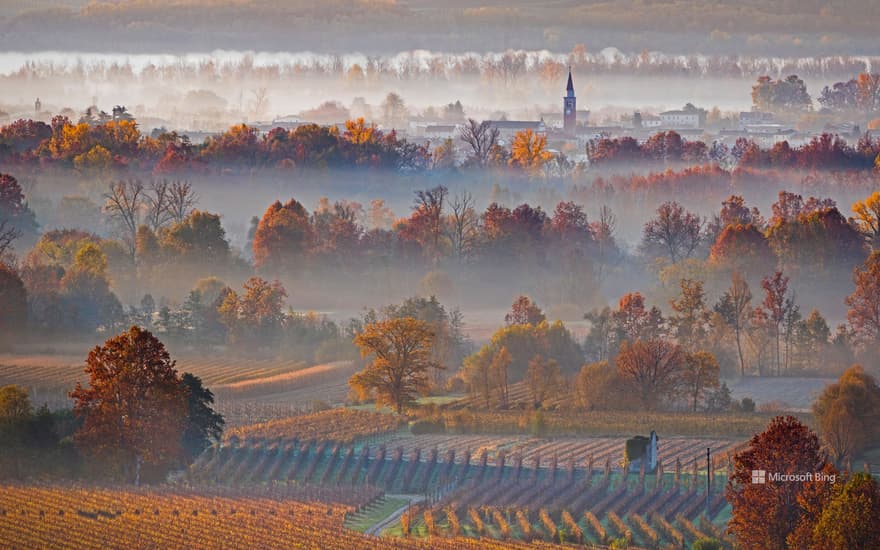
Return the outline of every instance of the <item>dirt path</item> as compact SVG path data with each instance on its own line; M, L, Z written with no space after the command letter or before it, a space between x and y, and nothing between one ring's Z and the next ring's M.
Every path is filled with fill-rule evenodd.
M368 528L365 532L366 535L371 536L378 536L382 531L396 523L411 505L421 502L425 497L418 495L386 495L387 497L396 498L404 498L409 499L409 503L401 507L392 513L392 514Z

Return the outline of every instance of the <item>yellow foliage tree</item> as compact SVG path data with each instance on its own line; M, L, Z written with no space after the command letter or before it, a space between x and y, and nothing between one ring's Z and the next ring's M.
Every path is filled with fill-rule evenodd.
M880 191L875 191L874 193L862 201L857 202L853 204L852 209L856 214L855 219L856 224L860 231L866 238L873 249L880 249ZM880 169L880 156L878 156L877 165Z
M117 154L133 155L137 152L141 136L135 120L121 120L108 122L99 128L100 138L99 140L104 147Z
M348 120L345 124L346 128L345 139L353 144L358 145L373 143L378 140L378 131L374 123L367 125L362 117L355 120Z
M540 169L544 164L551 159L553 155L547 150L547 140L545 136L541 136L529 129L523 131L517 132L512 143L511 150L511 157L508 163L512 166L516 166L522 169L531 171Z
M94 142L91 132L90 126L86 123L80 123L75 125L69 124L64 124L61 128L50 140L48 144L49 150L54 158L62 159L69 159L86 153L94 146Z
M112 168L113 162L113 156L106 148L100 145L95 145L86 153L74 157L73 162L76 169L81 171L96 172L103 172Z

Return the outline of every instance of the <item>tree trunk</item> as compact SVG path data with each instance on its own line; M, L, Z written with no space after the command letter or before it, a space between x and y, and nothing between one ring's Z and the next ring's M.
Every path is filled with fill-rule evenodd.
M780 376L780 332L778 324L775 332L776 352L776 373L777 377Z
M741 369L741 377L744 377L744 360L742 348L741 343L741 337L740 330L738 327L735 331L736 340Z
M141 465L143 461L142 457L138 454L135 459L135 486L139 486Z

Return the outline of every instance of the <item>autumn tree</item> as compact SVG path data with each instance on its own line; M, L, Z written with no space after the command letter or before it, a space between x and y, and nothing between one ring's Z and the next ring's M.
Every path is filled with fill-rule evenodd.
M710 263L717 267L731 271L739 271L749 276L759 276L776 266L776 258L764 233L756 226L752 224L733 224L725 227L719 234L711 248L709 257Z
M813 413L817 421L822 438L838 466L845 466L850 459L859 454L880 435L880 387L874 377L866 373L862 367L857 365L846 370L837 382L826 387L813 405Z
M646 223L643 230L642 247L648 254L667 255L673 264L691 256L700 244L703 221L699 216L687 211L678 202L670 201L662 204L657 210L657 215Z
M506 357L503 375L510 384L526 379L529 362L537 353L546 359L555 361L564 375L574 375L583 364L583 352L569 330L560 322L549 323L545 321L537 325L525 324L507 325L497 330L489 342L478 351L477 355L486 354L486 357L494 357L504 347Z
M73 167L85 175L94 176L100 176L108 173L114 168L113 155L107 148L100 145L96 145L84 153L73 157Z
M408 298L400 304L393 304L385 307L382 312L386 318L401 318L410 317L427 322L434 335L432 354L433 358L444 369L433 369L431 373L432 383L441 384L444 380L444 375L449 369L461 364L465 356L470 350L470 345L463 331L461 312L457 309L447 310L433 294L428 298L417 296Z
M0 422L6 423L13 422L17 422L28 417L32 412L32 408L27 389L16 385L5 385L0 388Z
M76 443L91 454L105 458L121 467L125 477L139 483L141 464L161 465L174 462L182 457L181 443L187 419L186 392L175 369L175 364L160 341L148 331L133 326L129 331L115 336L91 351L87 359L85 372L89 375L89 386L78 384L70 395L74 400L74 414L84 421L75 436Z
M465 358L463 364L461 374L462 381L468 389L471 396L478 397L482 399L486 408L490 408L490 400L493 387L493 374L491 370L493 357L491 348L487 347L483 347L477 352Z
M0 331L4 336L12 333L23 327L27 319L27 293L23 282L18 273L9 266L0 261ZM4 343L5 338L0 337L0 346Z
M547 149L547 141L546 136L539 135L530 129L527 129L516 133L511 144L511 157L509 163L512 166L516 166L523 170L530 171L539 170L545 163L551 159L553 155Z
M780 271L768 276L762 280L762 287L766 293L762 304L767 313L768 319L772 328L775 341L775 355L776 375L779 376L781 364L781 345L782 327L792 305L789 300L788 287L789 278Z
M600 309L596 309L586 313L583 318L590 323L590 329L584 342L584 348L588 361L606 361L612 358L617 350L619 337L611 308L606 306Z
M817 309L813 309L807 318L798 322L795 332L794 339L801 365L808 369L818 370L825 364L830 341L832 336L831 330L826 320Z
M505 324L510 325L537 325L546 320L546 317L541 309L528 296L522 295L516 298L513 303L510 311L505 316Z
M24 452L28 444L29 426L32 422L33 412L27 389L16 385L0 386L0 478L13 477L19 477L28 458Z
M852 209L855 213L855 222L859 230L865 238L873 250L880 250L880 191L875 191L874 193L862 201L859 201L853 204Z
M268 208L258 224L253 241L254 262L258 270L274 273L300 271L306 259L314 238L313 229L310 223L309 214L303 205L296 200L292 199L284 204L278 200Z
M706 337L709 329L709 313L706 307L703 282L686 278L680 280L680 294L678 298L671 301L671 306L675 314L669 318L669 322L675 329L675 335L679 345L686 349L694 349L699 347Z
M441 367L432 359L432 348L435 336L426 322L409 317L376 321L365 326L363 331L355 337L354 343L361 348L362 357L373 357L371 363L362 371L352 376L349 381L353 388L364 398L375 395L378 406L387 405L393 406L398 414L402 414L405 407L411 404L418 395L427 393L429 386L429 370Z
M432 152L432 169L439 171L447 171L452 170L456 167L455 146L454 142L451 138L447 138L439 144L435 146Z
M70 313L66 328L77 330L94 330L102 325L112 329L114 323L122 317L123 312L121 304L111 289L107 273L108 260L106 255L95 243L86 243L77 250L73 264L64 274L60 281L60 295L64 304Z
M417 191L411 220L419 227L420 241L423 247L429 251L429 257L436 262L441 254L441 239L444 233L443 213L449 189L441 185L430 189Z
M391 128L405 128L409 112L404 101L398 93L389 92L381 105L383 116L383 120L385 125Z
M221 321L226 327L232 341L257 346L276 341L281 335L281 331L285 316L284 309L287 293L282 284L278 280L270 282L259 277L252 277L243 284L243 293L239 295L230 289L223 293L217 309Z
M619 301L617 310L612 313L614 328L618 341L627 340L631 342L641 339L646 340L660 337L664 331L664 320L660 309L655 306L647 308L643 295L639 292L633 292L622 296Z
M795 417L775 417L763 432L752 437L747 448L734 456L734 469L728 481L726 496L732 507L732 515L727 528L735 535L737 542L742 548L750 550L784 550L788 549L787 538L799 527L804 511L798 500L805 487L804 483L776 482L766 478L771 474L790 475L800 475L806 472L819 472L827 464L818 437ZM764 472L765 483L753 483L753 475L760 477L760 472Z
M615 361L618 374L625 385L629 387L645 410L656 410L663 400L672 397L679 388L682 380L682 371L685 355L677 344L661 339L637 340L633 342L624 341Z
M880 548L880 492L880 485L870 473L855 473L842 487L833 489L833 496L824 508L814 530L812 549L819 550L829 548L865 549Z
M502 346L495 351L492 357L490 368L490 373L494 380L499 402L501 408L506 408L509 403L509 376L510 366L513 361L512 357L505 346Z
M3 252L10 249L12 241L24 235L31 236L36 233L38 226L35 215L28 205L18 181L11 175L0 173L0 258L2 258Z
M720 298L714 309L733 330L737 348L737 353L740 365L741 376L745 376L745 361L742 343L742 335L747 330L750 317L752 295L748 284L739 272L734 272L731 281L731 285Z
M585 410L611 410L625 408L629 403L629 393L622 382L615 367L605 359L597 362L584 365L579 372L575 380L575 389L578 405Z
M752 89L753 108L760 111L808 111L812 109L812 101L807 91L806 84L795 74L782 79L774 80L767 76L760 76Z
M855 267L853 274L855 291L844 300L849 309L847 316L850 324L857 336L874 346L880 344L880 251L874 251L865 261L862 267Z
M707 390L720 387L719 374L720 370L718 362L712 353L703 350L685 354L681 372L681 379L682 387L691 401L692 411L696 413L699 400L706 395Z
M860 109L867 113L874 113L880 110L880 74L874 73L862 73L857 76L856 83L857 91L856 93L857 103Z
M549 392L560 385L562 380L562 376L557 362L553 360L548 360L540 355L535 355L529 362L526 376L532 399L533 406L536 408L542 406Z
M228 260L230 253L230 247L219 215L198 210L194 210L182 220L173 224L164 231L162 237L162 245L165 251L176 260L188 262L199 265L222 265Z

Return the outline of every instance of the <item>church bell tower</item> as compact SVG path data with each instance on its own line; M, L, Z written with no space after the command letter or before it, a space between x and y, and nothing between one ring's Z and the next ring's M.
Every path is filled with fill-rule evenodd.
M571 72L571 68L569 68L568 83L567 81L566 95L564 98L564 106L563 129L565 133L572 136L575 134L576 124L576 100Z

